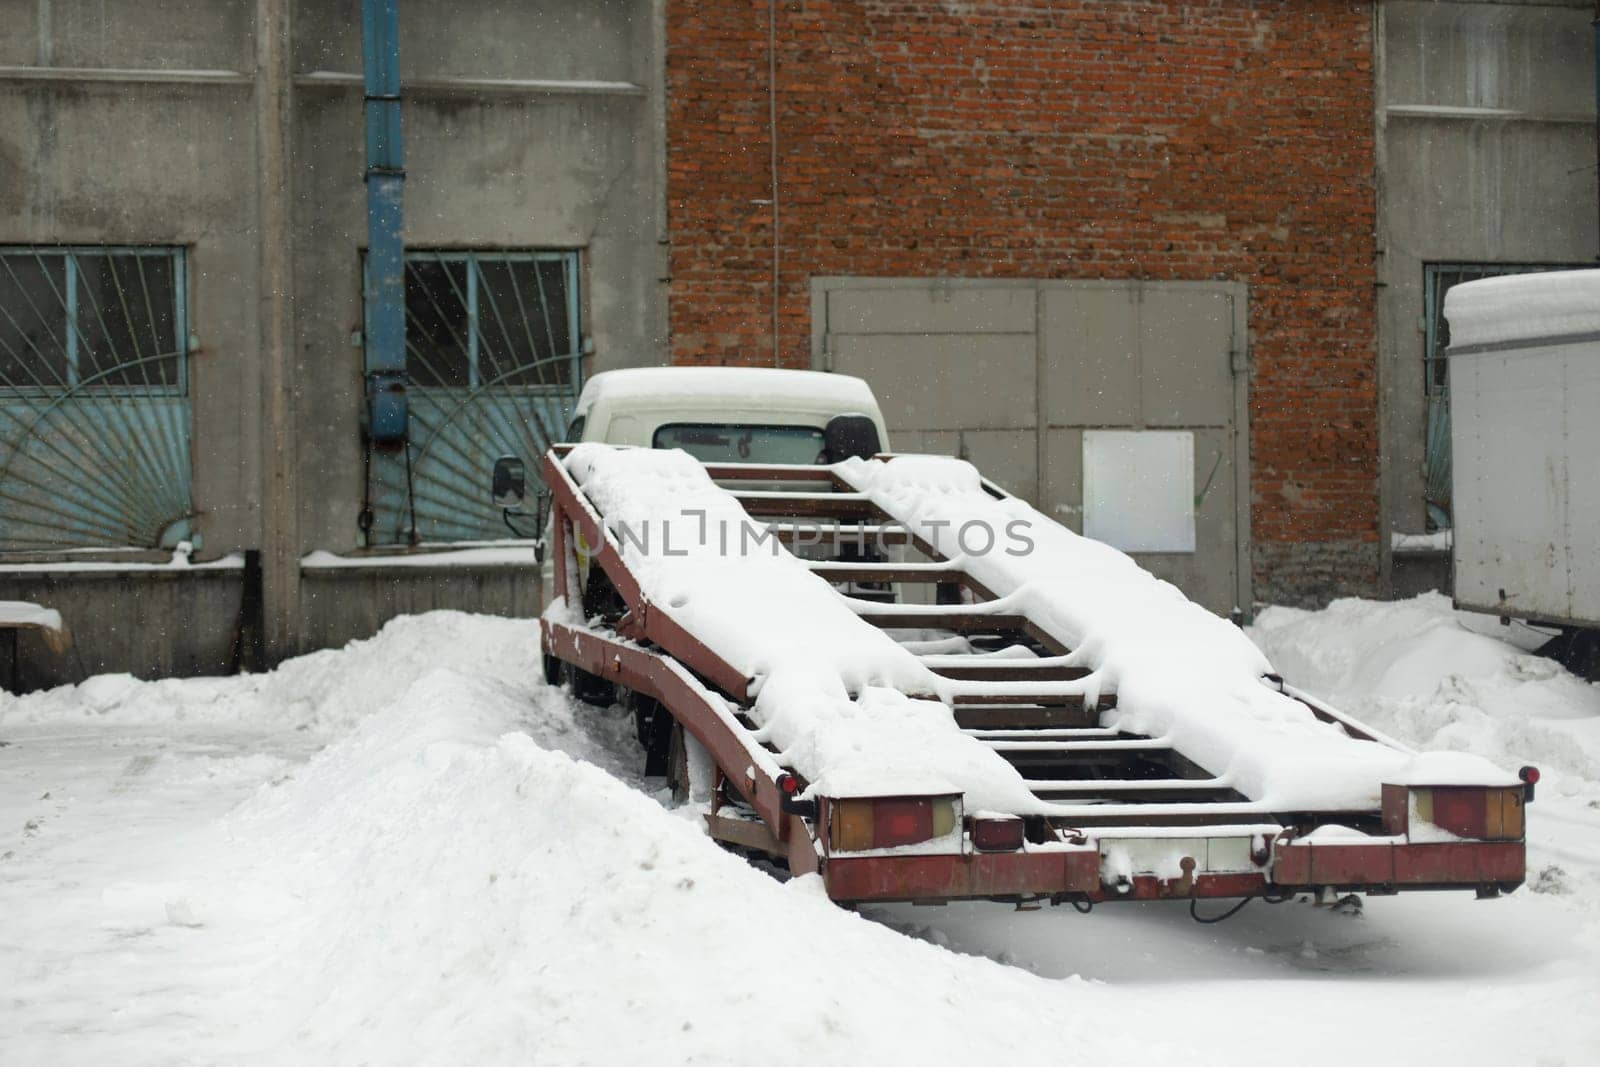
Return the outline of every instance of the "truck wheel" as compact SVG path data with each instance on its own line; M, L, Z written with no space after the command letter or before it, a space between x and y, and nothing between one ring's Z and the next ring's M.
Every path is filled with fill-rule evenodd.
M610 706L615 700L615 690L612 684L604 679L563 661L563 679L575 698L587 704L602 707Z
M634 693L634 713L638 739L645 752L644 777L659 777L668 773L672 734L677 723L657 700Z
M669 735L669 744L666 762L666 775L675 805L682 805L690 799L689 763L684 731L681 725L673 720Z

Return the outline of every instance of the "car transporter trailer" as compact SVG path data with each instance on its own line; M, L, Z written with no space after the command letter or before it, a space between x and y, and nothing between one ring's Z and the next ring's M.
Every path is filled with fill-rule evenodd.
M653 600L612 520L573 474L573 446L555 446L542 461L553 510L554 602L541 624L546 674L573 682L580 695L621 701L635 709L645 742L667 727L698 741L710 791L709 833L726 844L771 856L797 874L818 873L830 897L840 903L988 899L1026 905L1071 903L1081 910L1112 900L1287 897L1299 892L1389 894L1404 890L1470 889L1487 898L1518 887L1525 878L1524 814L1538 771L1469 776L1394 774L1352 792L1360 801L1289 806L1205 765L1212 751L1184 751L1186 731L1139 732L1116 714L1118 694L1090 684L1095 664L1074 653L1059 621L1018 595L987 587L961 552L942 552L918 530L924 517L871 489L865 473L927 458L890 455L819 466L704 464L706 490L790 547L825 539L845 546L842 559L805 560L782 550L784 566L809 569L839 610L887 634L936 681L910 699L943 701L964 744L977 742L1011 765L1031 796L1012 810L966 810L957 791L901 786L904 776L887 775L881 787L824 772L807 777L760 726L755 703L764 679L752 677L719 625L706 633L669 601ZM1264 672L1250 680L1296 717L1351 752L1413 767L1415 753ZM755 587L735 620L740 647L759 647L774 609ZM1294 754L1270 722L1252 740L1249 723L1235 749L1270 763L1276 751ZM904 544L925 562L895 562L865 547ZM1027 564L1051 572L1050 546L1076 536L1059 529ZM1025 506L983 480L982 497L1015 510ZM894 590L920 588L920 603L895 598ZM1353 763L1345 776L1368 773Z

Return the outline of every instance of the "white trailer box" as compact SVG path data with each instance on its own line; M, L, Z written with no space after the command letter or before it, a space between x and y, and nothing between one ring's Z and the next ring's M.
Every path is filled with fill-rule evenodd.
M1458 285L1447 292L1444 309L1450 327L1449 368L1453 458L1454 598L1462 608L1577 627L1600 627L1600 269L1497 277Z

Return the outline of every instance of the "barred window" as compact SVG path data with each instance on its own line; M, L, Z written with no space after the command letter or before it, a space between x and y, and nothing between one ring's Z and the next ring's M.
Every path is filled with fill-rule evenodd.
M571 252L475 252L406 250L405 279L407 368L413 385L425 388L565 387L575 380L578 353L577 255Z
M181 248L15 247L0 248L0 390L47 392L109 390L173 394L185 388L184 256Z

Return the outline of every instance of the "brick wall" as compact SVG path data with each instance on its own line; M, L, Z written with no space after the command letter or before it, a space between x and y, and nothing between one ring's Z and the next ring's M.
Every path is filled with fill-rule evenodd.
M1172 2L791 0L777 3L778 112L782 266L778 294L784 364L809 364L809 279L816 275L1229 279L1251 286L1253 520L1261 592L1299 603L1376 587L1378 551L1374 282L1373 99L1370 6L1333 0ZM667 0L667 102L672 351L676 362L772 362L766 0ZM1300 545L1310 567L1294 575Z

